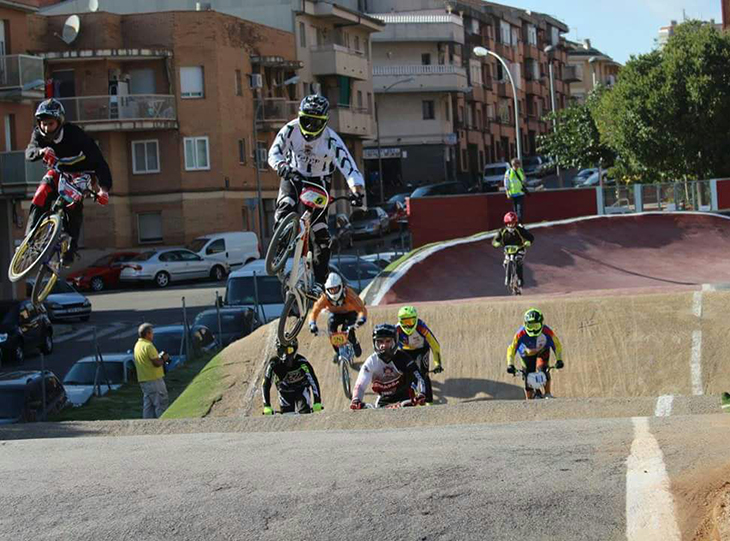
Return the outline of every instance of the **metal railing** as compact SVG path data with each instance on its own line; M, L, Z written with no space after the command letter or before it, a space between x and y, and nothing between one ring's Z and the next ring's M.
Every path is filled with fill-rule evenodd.
M390 76L413 75L448 74L460 74L466 76L466 69L462 67L454 65L397 65L393 66L373 66L373 76Z
M30 162L26 161L24 151L0 152L0 189L17 188L21 188L24 186L32 186L38 184L46 172L46 168L42 161Z
M261 101L257 102L258 106L257 108L258 112L256 120L260 122L288 121L297 116L299 102L286 100L286 98L268 98Z
M43 59L39 57L24 55L6 55L0 57L0 91L15 89L31 89L37 87L42 91L44 84L44 72Z
M639 205L642 210L649 211L676 211L680 210L703 211L712 211L712 192L710 180L699 181L636 185L635 189L640 191Z
M339 43L329 42L315 46L310 51L314 53L319 52L327 52L332 51L344 53L353 55L361 57L366 57L365 52L347 46Z
M90 96L59 99L66 109L67 119L80 123L89 122L99 122L145 120L177 120L175 97L171 95L130 95L126 96Z
M455 15L401 15L379 14L371 14L372 17L379 19L388 24L419 24L442 23L446 23L455 24L459 26L463 26L463 22L461 18Z

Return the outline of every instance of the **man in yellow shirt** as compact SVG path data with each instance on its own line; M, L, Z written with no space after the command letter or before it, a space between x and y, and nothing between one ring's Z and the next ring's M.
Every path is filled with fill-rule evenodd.
M143 393L143 419L159 418L168 406L168 395L164 379L164 363L170 359L167 353L159 354L152 341L154 336L153 325L144 322L138 329L139 338L134 349L134 358L137 374L137 378Z

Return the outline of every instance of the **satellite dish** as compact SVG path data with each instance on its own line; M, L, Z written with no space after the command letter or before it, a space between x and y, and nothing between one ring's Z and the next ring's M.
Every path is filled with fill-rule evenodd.
M65 21L64 25L61 38L65 43L69 45L77 38L80 28L80 18L76 15L72 15Z
M88 9L91 12L96 12L99 8L99 1L97 0L89 0Z

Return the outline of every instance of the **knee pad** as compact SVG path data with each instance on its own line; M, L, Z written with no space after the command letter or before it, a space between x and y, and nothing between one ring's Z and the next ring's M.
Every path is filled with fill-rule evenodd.
M35 205L42 208L46 206L49 197L54 191L53 187L49 184L43 181L38 187L33 197L32 202Z

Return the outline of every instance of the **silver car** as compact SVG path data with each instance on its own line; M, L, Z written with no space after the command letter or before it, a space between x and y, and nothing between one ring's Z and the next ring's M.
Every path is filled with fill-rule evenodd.
M214 259L204 258L187 249L181 248L169 248L144 252L127 262L120 275L120 282L125 283L153 282L160 288L167 287L171 282L198 279L205 279L209 278L218 281L223 280L231 270L226 262Z
M360 209L353 211L350 219L352 224L353 236L357 237L372 236L382 237L388 232L389 226L389 218L386 212L381 207L373 207L366 210Z

